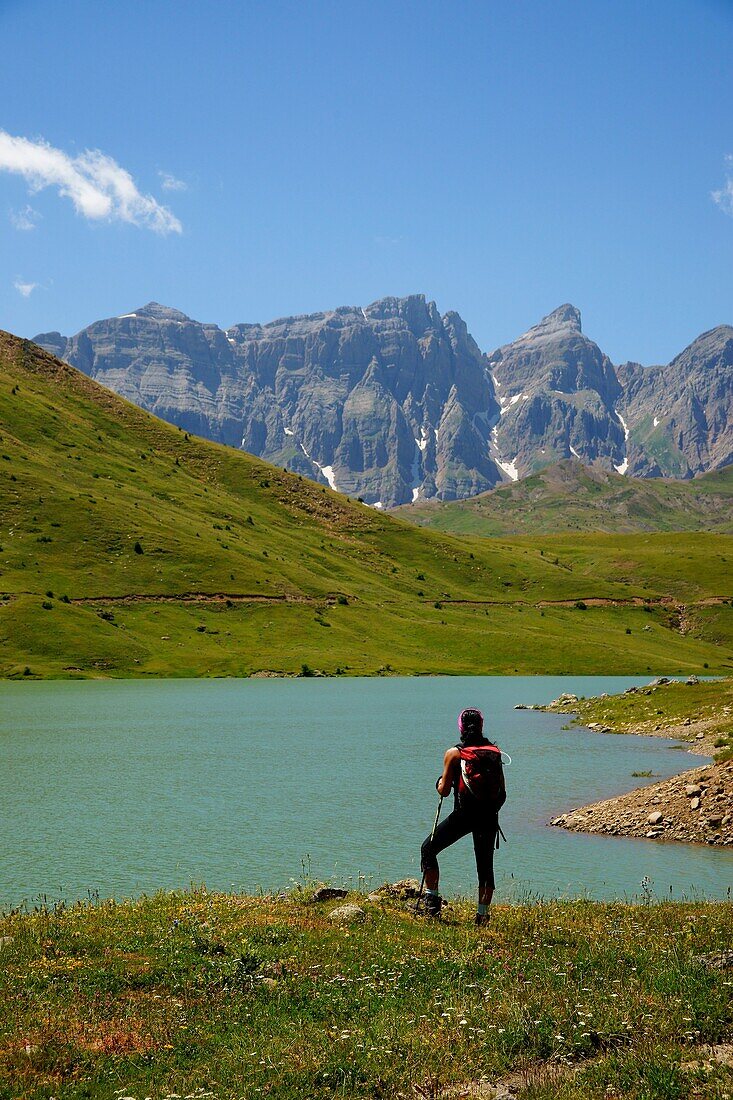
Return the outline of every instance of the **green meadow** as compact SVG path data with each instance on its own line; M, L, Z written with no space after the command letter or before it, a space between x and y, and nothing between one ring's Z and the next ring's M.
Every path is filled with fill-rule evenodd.
M548 902L495 907L489 927L475 928L469 903L451 903L443 922L429 923L394 903L375 903L356 893L346 899L362 908L362 923L335 925L329 914L343 902L314 902L312 890L301 888L275 898L209 894L205 890L72 907L54 906L0 917L0 1097L81 1100L88 1097L191 1098L299 1100L304 1097L459 1099L514 1095L526 1100L573 1100L614 1097L626 1100L683 1100L690 1097L724 1100L731 1091L731 974L720 946L733 942L733 913L729 904Z
M733 668L733 537L719 533L605 535L583 534L485 539L421 529L246 455L187 435L138 409L29 343L3 333L0 337L0 673L3 677L329 675L353 674L606 673L622 674L720 672Z

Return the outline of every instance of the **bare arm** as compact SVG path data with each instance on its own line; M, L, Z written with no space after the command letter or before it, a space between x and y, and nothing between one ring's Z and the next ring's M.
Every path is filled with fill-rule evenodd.
M453 787L456 775L460 754L458 749L454 747L447 750L444 757L444 761L443 772L437 784L438 793L443 797L447 797L450 793Z

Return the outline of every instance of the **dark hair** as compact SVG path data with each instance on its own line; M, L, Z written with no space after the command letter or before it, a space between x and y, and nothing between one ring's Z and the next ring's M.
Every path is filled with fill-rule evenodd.
M481 741L483 737L483 716L480 710L473 708L466 708L461 713L458 720L458 726L462 742L466 744L476 743Z

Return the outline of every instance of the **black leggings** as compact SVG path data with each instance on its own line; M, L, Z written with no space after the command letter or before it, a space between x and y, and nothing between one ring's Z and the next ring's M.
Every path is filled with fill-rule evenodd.
M483 817L479 819L456 807L449 816L439 824L432 839L428 836L422 844L421 853L421 869L423 873L427 871L438 871L437 855L445 849L469 833L473 834L475 856L480 888L495 888L493 864L494 846L497 834L498 822L495 816Z

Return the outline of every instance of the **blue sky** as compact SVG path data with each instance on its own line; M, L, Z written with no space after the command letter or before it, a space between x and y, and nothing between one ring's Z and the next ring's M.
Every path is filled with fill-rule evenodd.
M513 338L557 305L570 300L582 310L585 329L615 361L666 362L700 332L733 317L733 160L733 0L531 0L251 3L0 0L0 131L25 142L0 147L0 326L26 336L55 328L67 334L100 317L123 313L153 298L224 325L371 301L386 294L427 293L442 310L458 309L485 351ZM95 149L112 161L83 155Z

